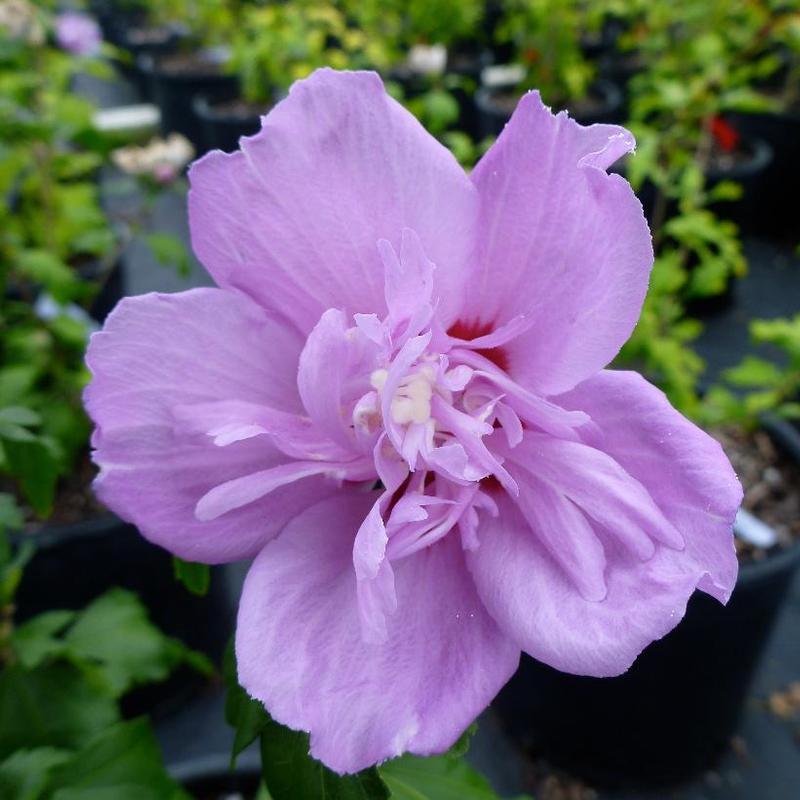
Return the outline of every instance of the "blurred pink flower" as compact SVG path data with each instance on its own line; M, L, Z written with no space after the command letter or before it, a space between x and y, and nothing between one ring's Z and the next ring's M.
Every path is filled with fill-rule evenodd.
M280 723L310 732L312 753L338 772L351 772L407 751L426 755L447 749L515 671L521 650L566 672L608 677L625 671L643 648L676 626L695 587L727 601L738 569L730 530L742 491L718 444L675 411L661 393L635 373L603 371L634 328L647 288L653 249L640 205L626 181L605 169L635 145L629 132L613 125L580 126L563 114L553 116L534 92L524 96L507 128L471 175L385 92L376 74L320 71L296 85L236 154L211 153L192 166L189 206L194 249L220 287L124 300L90 344L87 406L94 422L99 497L152 540L186 559L215 563L255 557L242 596L236 637L240 682Z

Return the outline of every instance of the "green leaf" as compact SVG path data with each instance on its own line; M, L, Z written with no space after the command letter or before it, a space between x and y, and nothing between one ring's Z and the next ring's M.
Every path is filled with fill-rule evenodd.
M378 770L391 791L392 800L496 800L497 797L486 780L461 759L444 756L425 758L407 755L383 764Z
M25 667L29 669L35 668L45 661L63 654L66 648L65 643L57 636L76 618L76 612L64 610L55 610L40 614L17 628L12 634L10 639L12 648L20 663Z
M164 233L155 232L146 235L146 241L156 259L160 264L174 267L180 275L187 276L191 268L190 256L183 242L175 236Z
M308 734L291 730L270 719L262 731L261 740L262 774L265 783L274 800L295 800L299 798L317 798L321 800L387 800L390 795L389 790L375 767L353 775L340 776L330 770L310 756Z
M104 694L98 693L97 689L77 667L67 663L50 664L27 670L20 665L7 666L0 674L0 759L19 749L44 747L73 748L81 745L87 737L103 730L118 719L118 710L113 700Z
M775 364L754 356L746 356L738 365L725 371L724 376L725 380L736 386L751 387L773 387L779 385L783 379L783 375L781 371Z
M45 250L31 249L20 252L16 263L16 267L19 273L33 283L45 286L59 300L69 299L79 284L75 273L64 261L52 253Z
M188 800L188 796L169 776L164 767L160 751L147 719L140 718L129 722L120 722L95 736L69 761L53 771L51 782L56 790L51 800Z
M32 557L35 551L35 545L30 538L25 539L12 551L2 520L0 518L0 606L5 606L12 602L22 577L24 567ZM5 495L0 495L1 500ZM19 520L21 526L21 514Z
M96 600L82 612L63 640L72 656L96 661L116 698L137 685L164 680L180 662L194 662L199 653L190 658L191 652L181 643L165 635L149 621L146 610L136 594L120 589L113 589Z
M24 523L24 517L13 495L6 493L0 493L0 535L7 531L20 529Z
M248 696L238 681L233 641L230 641L226 649L223 660L223 676L227 691L225 703L225 717L228 724L234 728L234 740L231 753L231 770L235 767L237 756L257 739L270 720L269 716L260 702Z
M776 413L781 417L785 419L800 420L800 402L785 402L776 409Z
M18 750L0 764L0 796L5 800L40 800L49 782L52 769L68 760L71 755L70 751L48 747L43 747L29 750Z
M210 582L210 567L206 564L184 561L176 556L172 558L175 578L181 582L190 593L200 596L203 596L207 594Z
M41 417L35 412L28 408L19 406L9 406L4 408L0 409L0 424L7 423L29 427L38 425L41 421Z
M477 731L478 727L477 722L473 722L462 734L453 746L449 750L447 755L453 758L461 758L465 756L469 749L471 741Z
M42 440L33 441L6 441L4 447L9 474L18 480L25 498L37 514L44 516L49 513L52 505L58 474L58 465L52 449Z

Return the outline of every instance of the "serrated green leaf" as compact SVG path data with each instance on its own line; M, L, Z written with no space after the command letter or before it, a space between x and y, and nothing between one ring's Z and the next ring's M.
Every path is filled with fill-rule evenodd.
M188 800L188 796L169 776L164 767L160 751L147 719L140 718L132 721L117 723L90 739L75 756L52 772L51 782L55 790L51 800L155 800Z
M206 595L208 591L210 583L210 567L206 564L185 561L174 555L173 560L174 577L184 585L187 590L193 594L200 596Z
M192 661L186 657L190 652L182 643L165 635L149 621L146 609L135 594L121 589L113 589L96 600L82 612L63 638L72 656L95 661L117 698L135 686L165 679L180 663Z
M13 650L17 658L22 665L29 669L35 668L47 660L63 654L66 648L65 643L57 636L76 618L77 612L65 610L53 610L39 615L18 627L11 635L10 642Z
M41 800L48 785L53 768L67 761L72 755L72 751L48 747L16 751L0 764L0 796L5 800Z
M12 477L18 480L25 498L37 514L44 516L48 514L52 505L58 474L58 464L51 449L40 438L33 441L5 441L4 446L8 471Z
M118 709L112 699L100 692L77 667L67 663L41 665L33 670L27 670L20 665L7 666L0 674L0 758L5 758L15 750L41 747L74 748L81 745L86 739L117 721Z
M497 800L497 796L486 779L460 758L454 758L447 755L425 758L408 755L385 763L378 768L380 773L391 792L392 800Z

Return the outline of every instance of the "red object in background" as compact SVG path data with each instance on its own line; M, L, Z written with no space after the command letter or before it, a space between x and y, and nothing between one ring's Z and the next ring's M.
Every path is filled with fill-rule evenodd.
M710 125L711 132L716 142L724 152L731 152L737 149L740 141L740 133L731 124L721 117L716 115L711 118Z

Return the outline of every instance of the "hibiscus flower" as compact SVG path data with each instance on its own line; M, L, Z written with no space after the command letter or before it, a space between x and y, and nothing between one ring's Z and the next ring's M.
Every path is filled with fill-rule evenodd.
M644 647L677 625L696 587L726 602L738 572L731 531L742 490L719 445L672 408L662 393L635 373L604 370L633 330L645 295L653 257L649 229L628 182L605 169L635 145L628 131L612 125L579 126L564 113L553 116L534 91L523 97L508 126L470 176L384 89L378 75L321 70L298 84L233 155L213 152L192 166L189 208L194 250L219 287L125 299L92 339L87 358L93 377L85 402L94 421L98 496L146 537L185 559L214 563L253 558L241 600L235 641L240 682L280 723L310 732L311 753L339 773L355 771L407 751L424 755L446 750L514 673L521 651L567 672L606 677L624 672Z

